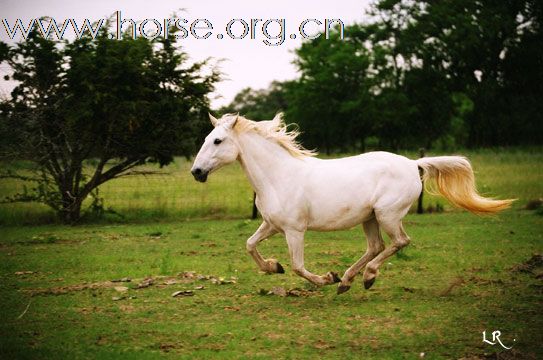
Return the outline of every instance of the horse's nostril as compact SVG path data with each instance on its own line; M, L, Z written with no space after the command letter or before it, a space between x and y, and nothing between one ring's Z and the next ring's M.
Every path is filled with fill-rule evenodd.
M196 168L192 170L191 171L191 172L195 179L196 180L200 182L205 182L207 179L208 172L200 168Z
M191 171L193 175L200 175L202 172L203 171L199 168L197 168Z

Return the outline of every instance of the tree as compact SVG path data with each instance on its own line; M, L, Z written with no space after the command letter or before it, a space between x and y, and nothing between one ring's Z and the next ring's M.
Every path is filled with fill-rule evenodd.
M89 37L63 42L46 39L36 32L32 32L29 38L11 48L1 43L3 58L13 70L12 78L20 83L12 91L11 98L0 104L0 130L3 159L21 159L31 161L34 165L31 174L10 172L3 175L31 181L37 184L32 190L10 197L8 201L39 201L52 207L63 221L70 223L80 220L82 202L100 185L115 178L137 173L135 167L150 162L164 166L172 161L174 155L190 155L195 148L195 139L201 130L209 105L207 96L220 76L214 69L206 76L201 71L207 61L186 66L186 54L177 49L170 39L158 38L152 41L143 38L114 40L108 37L108 28L104 27L96 40Z
M543 142L543 54L543 2L534 0L481 1L447 0L438 2L403 0L381 0L374 2L369 12L371 20L367 23L346 27L342 39L338 30L332 31L328 40L322 36L304 43L296 51L296 63L301 77L267 90L244 89L226 109L230 112L246 113L258 119L271 117L278 108L285 109L287 121L297 123L301 126L304 145L310 148L319 148L327 153L334 151L364 151L367 138L377 139L379 148L392 149L442 146L449 147L470 147L539 144Z
M345 150L364 148L366 137L371 135L373 112L371 101L371 89L373 82L370 65L369 49L364 46L368 33L365 28L355 25L345 29L345 38L341 39L339 30L332 31L329 40L322 37L304 43L296 52L297 58L295 62L301 73L300 79L286 84L286 96L289 106L286 112L287 120L298 123L303 131L302 138L306 147L319 147L329 154L334 149Z
M472 111L464 116L465 126L468 133L464 144L470 147L541 143L542 117L540 101L534 100L541 97L543 54L541 48L542 32L541 23L542 19L541 2L532 0L489 1L451 0L437 2L393 0L381 3L410 3L412 7L424 10L412 12L414 19L405 32L411 39L410 46L405 49L405 53L414 56L424 66L444 76L450 96L461 96L473 103Z
M447 84L445 73L424 58L426 42L418 37L419 33L414 30L418 24L417 19L425 12L426 4L421 1L397 0L383 0L373 4L369 12L374 20L366 27L374 29L370 38L372 53L372 66L375 72L376 91L374 93L374 99L380 112L376 113L375 130L381 147L394 149L407 148L432 147L435 141L446 134L450 127L451 115L454 108L451 93Z
M233 113L238 113L250 119L258 120L271 119L279 112L284 110L287 108L287 104L284 93L284 89L285 83L277 81L273 81L267 89L260 89L258 90L248 87L240 91L235 97L231 103L217 110L220 114Z

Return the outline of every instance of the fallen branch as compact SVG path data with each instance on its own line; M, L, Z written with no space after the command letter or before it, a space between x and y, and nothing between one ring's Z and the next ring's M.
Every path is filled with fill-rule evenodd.
M464 279L461 277L457 277L459 278L454 279L446 289L439 294L441 296L447 296L451 293L454 288L459 286L463 284L464 283Z
M21 319L26 313L28 310L31 303L31 298L27 306L23 312L17 317L17 319Z

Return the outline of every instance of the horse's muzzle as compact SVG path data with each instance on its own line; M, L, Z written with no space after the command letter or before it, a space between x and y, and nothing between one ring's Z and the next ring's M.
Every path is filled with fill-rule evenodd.
M192 174L195 179L196 180L200 182L206 182L208 176L208 172L203 170L199 168L196 168L191 171Z

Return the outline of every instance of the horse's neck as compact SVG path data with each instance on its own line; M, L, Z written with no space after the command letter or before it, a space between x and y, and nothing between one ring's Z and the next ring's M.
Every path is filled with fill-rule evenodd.
M293 169L300 165L300 160L295 158L286 150L274 142L254 133L241 133L238 138L240 150L240 162L253 188L259 197L266 193L272 192L283 182L285 182L287 177L292 174Z

